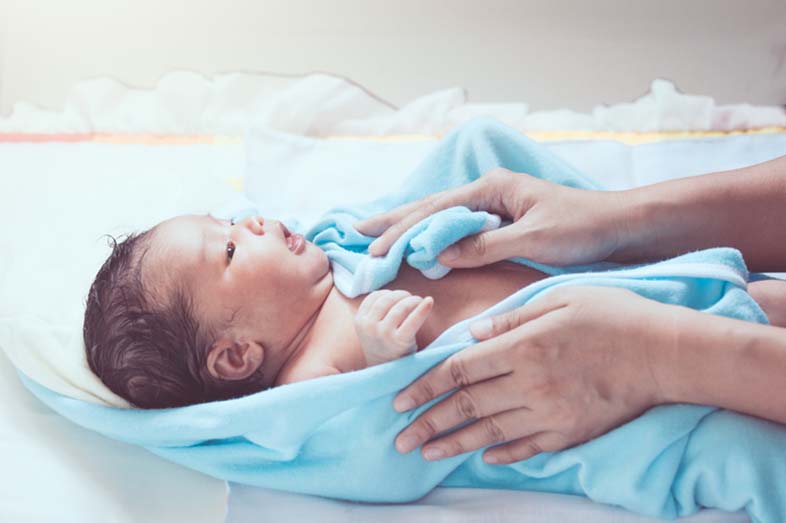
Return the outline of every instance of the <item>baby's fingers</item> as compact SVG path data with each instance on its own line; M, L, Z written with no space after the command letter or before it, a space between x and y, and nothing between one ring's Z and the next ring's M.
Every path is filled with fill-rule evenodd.
M410 337L414 338L419 329L420 329L427 318L433 306L434 301L432 297L429 296L422 300L417 306L408 316L401 325L398 330L399 334L403 337Z
M359 316L363 316L367 315L372 308L374 304L377 300L385 295L388 291L384 290L382 291L374 291L368 294L361 303L358 309L357 314Z
M397 330L406 318L424 299L419 296L409 296L396 303L389 311L387 315L383 320L390 329L393 330Z
M367 314L370 319L377 321L382 321L386 316L394 305L403 300L411 296L409 292L404 290L384 290L380 292L379 297L375 300L368 310Z

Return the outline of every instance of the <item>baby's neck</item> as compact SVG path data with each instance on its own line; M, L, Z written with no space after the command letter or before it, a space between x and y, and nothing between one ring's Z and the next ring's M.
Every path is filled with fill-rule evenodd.
M311 375L324 373L324 368L333 368L342 373L365 368L366 364L355 330L351 327L358 309L365 296L350 298L346 297L333 285L327 297L313 319L307 325L305 334L290 356L282 365L275 379L274 386L301 380Z

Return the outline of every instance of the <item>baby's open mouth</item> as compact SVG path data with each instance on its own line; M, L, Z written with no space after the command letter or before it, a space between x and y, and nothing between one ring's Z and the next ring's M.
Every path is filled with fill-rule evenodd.
M291 233L285 225L282 222L281 225L289 250L296 254L302 253L305 248L306 244L305 238L301 235L297 233Z

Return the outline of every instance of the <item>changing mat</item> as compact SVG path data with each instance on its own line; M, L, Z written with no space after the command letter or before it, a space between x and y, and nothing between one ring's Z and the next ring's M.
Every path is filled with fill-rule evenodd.
M248 484L338 498L368 501L406 501L417 499L437 485L540 490L584 495L601 502L616 504L647 515L671 518L692 513L704 506L731 510L746 509L753 521L784 521L786 507L778 495L786 486L786 430L779 424L710 407L690 405L662 405L595 440L562 452L542 454L508 466L487 466L476 451L431 464L415 453L400 456L393 447L394 436L431 404L401 415L392 409L393 395L427 369L473 341L467 326L474 318L452 326L423 351L403 359L363 370L287 385L234 400L156 411L142 411L102 407L56 394L22 376L23 382L43 401L71 420L111 437L144 446L152 452L214 476ZM418 195L466 183L492 167L501 166L581 187L591 183L563 162L511 130L493 122L483 121L468 125L453 134L416 170L401 193L354 209L340 209L306 233L334 259L347 250L355 254L344 264L349 283L372 238L351 233L351 221ZM526 287L484 312L484 316L510 310L561 285L586 284L624 287L661 302L682 304L699 310L765 323L767 318L744 290L748 275L738 251L715 248L647 266L568 268L561 274ZM400 254L408 257L419 253L425 265L436 263L427 246L450 237L452 225L435 214L410 238ZM460 215L458 225L465 236L488 224L487 215L469 226ZM400 257L389 256L384 263L399 264Z

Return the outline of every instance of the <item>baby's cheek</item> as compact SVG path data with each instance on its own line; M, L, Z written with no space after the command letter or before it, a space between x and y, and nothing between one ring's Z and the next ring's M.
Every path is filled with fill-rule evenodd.
M294 255L287 259L281 266L281 278L285 278L293 285L307 285L316 281L328 271L329 267L329 263L325 253L313 245L309 245L300 255Z
M320 250L321 260L323 264L323 268L325 272L327 272L331 270L331 266L329 258L327 256L324 252Z

